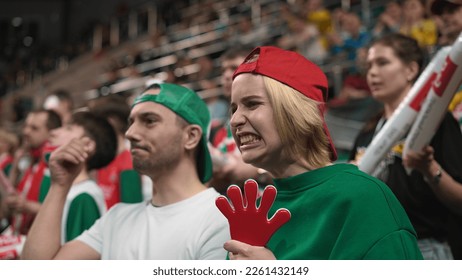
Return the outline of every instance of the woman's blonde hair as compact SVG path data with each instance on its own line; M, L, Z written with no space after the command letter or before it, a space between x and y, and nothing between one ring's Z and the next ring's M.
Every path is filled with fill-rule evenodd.
M308 98L298 91L278 81L268 77L263 76L264 83L268 94L269 100L273 108L276 127L282 142L288 149L289 155L295 159L300 159L307 164L310 169L324 166L330 162L329 141L324 129L324 123L321 116L318 102Z

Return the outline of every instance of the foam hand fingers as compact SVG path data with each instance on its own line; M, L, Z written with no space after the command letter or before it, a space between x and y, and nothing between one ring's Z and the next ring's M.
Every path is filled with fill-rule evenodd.
M223 196L221 196L216 199L215 203L217 207L225 217L229 220L234 213L235 213L233 208L231 206L227 198Z
M245 207L249 210L255 211L256 209L256 203L258 191L258 185L256 181L251 179L250 179L245 182L244 186L245 200L246 204Z
M271 235L275 232L283 225L289 221L291 217L291 212L284 208L280 209L279 209L268 222L272 231Z
M268 220L268 214L275 200L277 192L273 186L268 186L263 193L259 207L257 209L258 184L253 180L247 180L244 185L244 198L239 187L234 185L230 186L227 191L229 201L223 196L216 199L216 204L218 208L229 221L231 238L242 242L248 245L257 246L265 246L273 234L278 229L290 219L290 212L286 209L280 209L274 214L271 220Z
M235 185L230 185L232 186L228 187L227 194L232 203L234 208L236 212L241 212L244 210L243 199L241 191L239 187Z
M275 188L275 187L269 185L264 189L260 203L259 210L261 212L265 213L266 216L268 213L276 197L277 192Z

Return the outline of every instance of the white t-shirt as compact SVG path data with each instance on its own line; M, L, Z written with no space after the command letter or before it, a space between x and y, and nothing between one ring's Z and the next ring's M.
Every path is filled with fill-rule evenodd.
M101 259L120 259L124 260L135 259L185 260L204 259L226 259L226 252L223 248L223 243L230 239L228 222L215 205L215 199L219 194L212 187L190 198L173 204L161 207L153 207L150 202L145 202L134 204L119 203L113 207L87 231L77 238L91 247L101 254Z

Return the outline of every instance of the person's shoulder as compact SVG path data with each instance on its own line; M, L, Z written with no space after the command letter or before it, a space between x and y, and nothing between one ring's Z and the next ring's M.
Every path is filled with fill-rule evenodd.
M369 213L375 213L384 219L387 217L396 220L400 220L401 225L407 224L407 217L400 203L390 188L382 181L356 168L356 169L345 170L344 172L339 172L338 176L338 180L337 189L340 197L339 201L343 204L347 203L351 212L364 213L365 209L372 211Z
M384 192L389 192L389 188L385 183L378 179L364 172L357 168L348 168L336 174L336 179L342 182L342 187L348 187L348 193L353 194L359 192L363 193L366 192L377 192L375 191Z
M114 217L116 216L118 217L136 215L142 212L146 209L146 205L147 203L148 202L144 201L143 202L135 203L118 203L113 206L109 210L106 214L106 215Z
M215 203L216 199L221 195L212 187L210 187L198 194L200 196L197 202L198 202L199 206L198 211L202 211L205 217L206 215L207 219L218 220L225 220L224 216L223 215L218 209Z
M215 202L216 198L220 195L213 187L209 187L196 195L197 200L197 204L198 203L204 207L210 208L215 206Z
M86 194L90 196L103 197L104 197L104 195L100 187L92 180L87 180L82 182L75 184L72 185L70 190L67 196L68 199L72 199L82 194Z

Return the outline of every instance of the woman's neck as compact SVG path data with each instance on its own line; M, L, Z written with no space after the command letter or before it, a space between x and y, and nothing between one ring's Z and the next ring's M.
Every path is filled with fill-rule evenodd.
M410 90L412 86L411 84L404 89L400 95L385 102L384 103L384 115L385 119L389 119L393 114L407 95Z
M290 177L307 172L320 168L333 164L329 162L322 166L311 166L307 163L303 161L299 160L287 165L286 166L285 164L283 168L276 168L272 170L268 170L273 177L276 178L283 178Z

